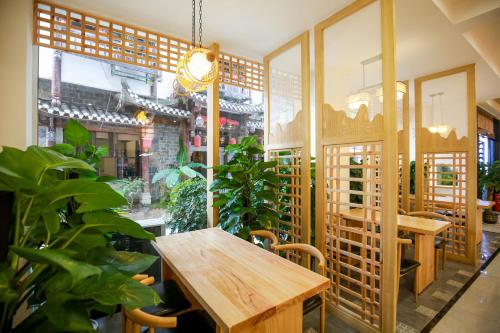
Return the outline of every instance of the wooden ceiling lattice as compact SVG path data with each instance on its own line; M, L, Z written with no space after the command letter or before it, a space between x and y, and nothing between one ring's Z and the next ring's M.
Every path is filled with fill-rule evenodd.
M46 2L36 1L34 11L34 23L33 40L35 45L57 49L72 53L145 67L172 73L176 73L177 62L192 47L190 42L130 25L118 22ZM220 70L219 81L223 83L257 91L263 91L263 65L240 57L220 52L219 57Z
M382 238L380 221L375 217L381 212L380 201L382 195L380 185L381 177L382 142L373 142L360 145L324 145L325 181L325 243L326 271L332 285L327 292L327 301L331 304L341 308L368 324L376 328L380 327L380 321L382 250L381 246ZM343 219L342 212L355 208L363 210L363 221L354 221ZM355 188L351 187L352 182L361 183L362 187ZM362 170L360 174L353 175L352 169ZM351 158L359 162L355 164L350 163Z

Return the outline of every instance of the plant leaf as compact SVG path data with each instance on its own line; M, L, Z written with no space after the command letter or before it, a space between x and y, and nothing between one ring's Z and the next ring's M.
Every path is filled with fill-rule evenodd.
M92 264L100 267L104 270L117 270L127 275L131 276L135 274L144 272L147 269L158 259L158 257L137 252L119 251L109 248L92 248L87 255L87 261Z
M91 212L83 214L83 219L86 228L92 228L106 233L109 232L118 232L139 239L145 239L154 240L155 236L151 233L146 231L137 223L127 218L123 217L111 212L103 211Z
M64 141L74 146L79 147L83 146L91 142L91 135L89 131L82 125L78 122L72 119L69 119L64 129Z

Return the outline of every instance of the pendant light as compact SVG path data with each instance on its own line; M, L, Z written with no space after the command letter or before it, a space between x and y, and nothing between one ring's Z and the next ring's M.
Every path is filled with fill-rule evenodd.
M202 0L199 0L199 43L196 47L196 21L196 0L192 0L192 48L187 52L183 56L178 63L176 73L178 83L188 91L191 92L197 92L205 90L212 83L218 78L218 61L212 51L202 47Z
M407 94L407 87L403 82L397 81L396 84L396 96L397 100L402 100L405 94ZM377 89L377 95L379 98L379 100L382 104L383 102L383 88L381 87Z
M443 108L442 97L444 94L444 92L440 92L438 93L430 94L429 97L431 97L431 113L432 125L428 127L428 129L431 133L448 134L450 133L453 128L443 122ZM440 105L439 110L440 122L435 122L434 119L434 110L435 112L434 101L435 97L438 97Z

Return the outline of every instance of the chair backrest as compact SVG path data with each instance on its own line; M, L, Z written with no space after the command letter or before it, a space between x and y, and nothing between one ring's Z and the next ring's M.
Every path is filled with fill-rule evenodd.
M149 314L139 309L127 310L122 305L122 323L123 327L122 332L127 333L141 333L143 327L148 327L151 333L154 333L155 328L173 328L177 326L177 317L162 317ZM154 277L143 274L136 274L131 278L141 283L148 286L154 283L155 281Z
M398 208L398 214L401 215L407 215L407 212L404 210L400 208Z
M251 240L254 244L255 242L255 237L260 237L266 239L268 239L270 243L269 246L269 250L274 251L275 246L279 244L279 242L277 236L272 232L268 230L254 230L250 232Z
M414 212L410 212L406 214L409 216L421 217L428 218L438 220L440 220L448 222L452 222L450 218L448 216L441 214L433 212L425 211L416 211Z
M125 309L124 313L125 315L125 333L139 333L143 331L143 327L148 327L151 333L154 333L155 328L173 328L177 326L177 317L162 317L149 314L139 309L127 310Z
M277 245L274 248L276 252L284 251L287 259L290 260L290 252L294 252L294 251L302 253L306 253L315 258L317 262L318 271L321 275L325 275L325 259L321 252L318 249L311 245L302 243L293 243L289 244Z

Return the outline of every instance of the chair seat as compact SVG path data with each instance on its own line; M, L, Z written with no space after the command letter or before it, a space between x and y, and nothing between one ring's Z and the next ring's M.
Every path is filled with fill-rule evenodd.
M322 305L322 300L320 295L316 295L306 299L303 303L303 313L304 315L314 310Z
M443 237L436 237L435 240L435 249L440 249L444 247L445 243Z
M161 298L162 302L157 305L145 307L141 309L143 311L149 314L160 316L166 316L173 313L188 309L191 305L189 301L185 297L181 290L177 284L174 280L166 280L154 284L149 287L153 288Z
M420 262L410 259L403 258L405 259L401 259L400 274L400 276L402 276L415 269L421 265Z
M177 316L177 326L174 328L155 328L153 332L157 333L216 333L216 324L205 311L193 310ZM146 329L143 333L150 333L150 329Z

